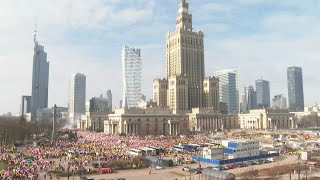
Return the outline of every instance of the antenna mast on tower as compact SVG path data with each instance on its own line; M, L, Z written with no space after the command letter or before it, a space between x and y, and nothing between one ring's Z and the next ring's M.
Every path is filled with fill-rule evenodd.
M34 42L36 42L37 30L37 24L35 24L34 35Z

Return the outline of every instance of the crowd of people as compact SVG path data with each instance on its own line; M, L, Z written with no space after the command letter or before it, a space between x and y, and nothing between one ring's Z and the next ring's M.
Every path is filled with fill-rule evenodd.
M13 146L0 147L0 163L3 163L6 168L0 171L0 179L17 179L21 178L36 179L41 172L47 172L50 170L57 170L62 171L75 172L81 168L89 167L92 162L103 161L107 161L132 158L132 155L128 154L128 150L146 147L157 147L164 150L165 153L161 154L161 158L166 157L171 157L177 161L186 160L190 159L193 154L189 152L183 151L176 152L171 149L173 145L193 143L205 143L210 141L207 138L202 136L193 137L180 136L176 137L160 136L148 136L144 137L132 136L106 135L102 133L96 133L85 131L77 131L77 138L73 140L61 137L54 141L48 141L36 146L30 145L17 148Z

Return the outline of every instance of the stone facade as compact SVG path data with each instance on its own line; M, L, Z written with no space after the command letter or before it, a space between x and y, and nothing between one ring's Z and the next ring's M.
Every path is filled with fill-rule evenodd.
M168 81L165 79L155 79L153 82L153 101L156 102L158 107L167 107L167 97Z
M104 126L103 125L105 120L109 119L108 118L109 113L103 112L104 113L94 112L86 112L86 114L81 116L81 118L78 122L77 124L77 128L82 129L87 129L95 131L102 131L104 130Z
M261 109L257 110L252 110L247 114L239 114L239 119L240 127L243 129L290 129L296 127L296 121L295 114L291 112L290 114L288 110L280 110L264 109Z
M217 111L219 111L220 107L219 106L220 99L219 101L219 79L214 77L207 77L204 79L203 86L203 107L206 108L212 108Z
M203 42L204 34L200 31L194 31L192 24L192 16L189 10L189 4L185 1L181 1L179 4L178 14L176 18L176 31L168 34L166 41L167 78L168 79L172 77L184 75L188 81L188 92L185 96L181 96L179 101L186 101L188 105L184 107L186 107L189 109L202 106L202 102L203 82L205 74L204 65L204 40ZM170 96L170 90L167 95ZM174 106L170 106L171 108ZM170 87L170 81L169 84Z
M173 76L168 79L168 104L170 109L175 110L187 110L189 109L188 98L189 91L188 86L188 80L186 76Z
M221 114L220 112L213 109L196 108L192 108L192 113L187 114L189 119L189 127L190 131L197 132L211 132L220 129L234 129L239 127L238 120L238 116L236 115L229 115Z
M110 114L108 120L104 120L104 132L107 134L124 134L129 135L131 134L143 136L150 135L174 135L185 134L188 126L188 117L185 115L174 114L169 108L150 108L146 109L116 109L114 114Z

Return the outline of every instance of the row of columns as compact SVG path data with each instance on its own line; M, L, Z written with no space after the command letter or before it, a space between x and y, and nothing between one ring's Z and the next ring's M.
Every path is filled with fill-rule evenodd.
M169 123L170 135L179 135L180 133L180 124L178 123Z
M100 122L92 122L92 125L91 125L94 131L95 130L100 129Z
M108 124L107 123L106 128L109 130L105 133L113 135L117 133L116 127L117 129L116 125L117 126L116 124Z
M294 120L292 119L283 119L285 120L281 119L283 120L277 119L273 119L269 120L269 128L274 128L276 127L278 129L285 129L294 128L295 126Z
M126 135L130 134L134 134L137 135L138 133L138 124L125 124L125 128L123 129L125 129L125 133Z
M200 130L213 130L223 128L222 121L223 120L219 118L211 119L203 119L199 118L198 120L197 118L197 129Z

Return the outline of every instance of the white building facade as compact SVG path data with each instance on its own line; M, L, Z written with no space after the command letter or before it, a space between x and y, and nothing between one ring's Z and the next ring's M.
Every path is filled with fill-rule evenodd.
M126 45L124 45L122 53L122 65L123 87L123 98L122 107L129 108L134 108L138 107L139 103L141 100L141 87L142 69L142 65L141 50L132 48Z
M241 158L254 156L258 156L260 151L259 152L260 146L259 141L253 140L222 140L222 144L225 148L224 152L227 154L228 158L228 159Z
M239 114L239 120L240 128L243 129L288 129L295 128L296 126L296 121L295 114L291 112L290 114L288 110L283 110L263 109L259 109L255 110L250 110L250 112L246 114Z

